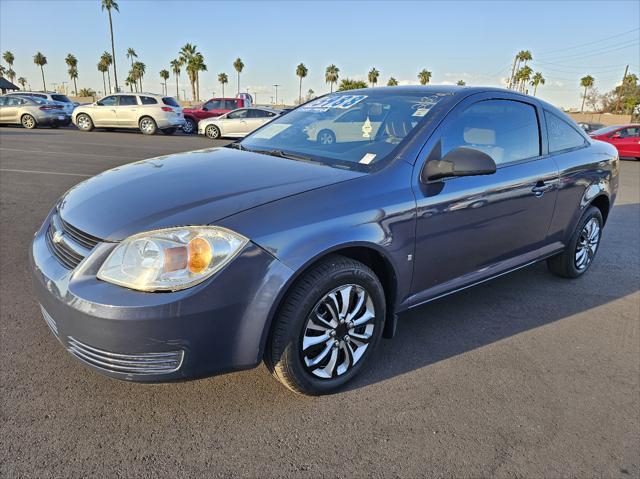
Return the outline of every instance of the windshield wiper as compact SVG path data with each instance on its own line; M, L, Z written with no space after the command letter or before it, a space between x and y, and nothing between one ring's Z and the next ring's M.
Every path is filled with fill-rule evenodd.
M314 162L323 163L322 161L313 159L313 158L307 156L286 152L282 150L278 149L272 150L249 150L256 153L288 159L293 159L293 160Z

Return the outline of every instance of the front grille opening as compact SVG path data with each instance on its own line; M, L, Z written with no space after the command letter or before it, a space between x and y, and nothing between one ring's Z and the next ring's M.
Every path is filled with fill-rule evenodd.
M46 237L46 242L51 252L66 269L75 269L84 258L101 240L98 238L84 232L66 222L56 213L52 218L47 230ZM74 244L78 248L73 248Z

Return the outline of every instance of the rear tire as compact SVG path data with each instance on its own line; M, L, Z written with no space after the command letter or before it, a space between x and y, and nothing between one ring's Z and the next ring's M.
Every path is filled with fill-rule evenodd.
M221 134L220 130L217 126L213 125L210 125L206 127L205 131L205 135L209 138L213 140L216 140L221 138Z
M24 114L21 118L21 122L22 126L26 129L34 129L37 127L37 123L35 119L32 115L26 114Z
M335 144L336 142L336 137L334 132L330 130L326 129L324 129L319 132L316 139L318 143L328 145Z
M287 295L274 322L265 357L265 363L274 376L288 388L296 393L306 395L320 395L332 392L349 381L366 367L382 333L386 311L384 291L379 280L370 268L360 262L340 256L331 256L304 273Z
M154 119L148 116L140 118L139 124L139 128L142 133L146 135L154 135L157 131L157 125Z
M197 126L196 122L192 119L188 117L186 118L185 119L185 123L182 127L183 132L186 134L192 134L197 131Z
M589 268L593 262L598 249L602 235L603 220L601 212L597 207L590 206L583 214L569 242L562 253L548 259L547 264L551 272L559 276L572 279L583 275Z
M81 113L76 118L76 124L79 130L86 132L93 130L94 126L94 125L91 118L87 114Z

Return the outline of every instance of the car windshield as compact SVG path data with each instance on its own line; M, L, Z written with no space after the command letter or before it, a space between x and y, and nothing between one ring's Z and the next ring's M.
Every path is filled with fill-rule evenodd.
M60 94L52 94L51 97L52 100L60 102L69 103L71 102L69 98L67 96Z
M417 125L428 118L433 106L451 94L439 92L411 92L380 88L380 91L350 92L340 92L328 95L308 103L276 119L247 137L238 145L244 149L289 158L323 162L328 164L362 168L381 161L392 153L403 139L408 137Z
M591 132L590 134L595 136L598 135L602 135L607 134L620 128L622 127L618 125L616 126L612 126L601 128L597 130Z

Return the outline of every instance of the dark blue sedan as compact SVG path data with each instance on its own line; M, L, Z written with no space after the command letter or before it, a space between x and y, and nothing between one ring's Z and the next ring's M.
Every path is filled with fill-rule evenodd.
M325 394L347 383L368 364L380 337L393 337L400 312L545 259L553 273L572 279L584 274L593 262L618 186L618 156L613 146L592 140L570 119L554 107L535 98L499 89L444 87L391 87L338 92L312 101L280 117L231 146L144 160L105 172L73 187L58 201L35 236L30 254L36 294L46 322L66 349L85 364L114 378L138 381L164 381L198 377L254 367L261 361L291 390L305 394Z

